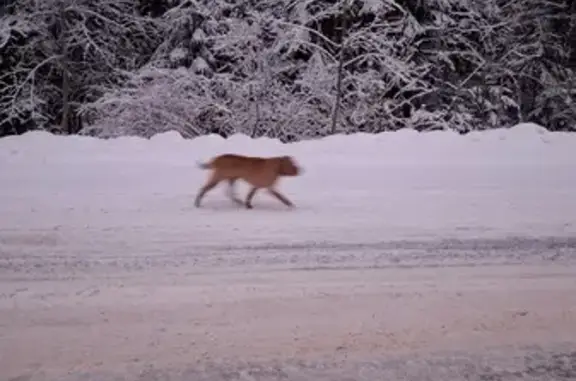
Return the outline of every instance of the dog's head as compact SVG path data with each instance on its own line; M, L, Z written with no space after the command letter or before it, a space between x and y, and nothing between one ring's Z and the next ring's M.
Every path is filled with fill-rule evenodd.
M278 158L279 164L279 169L278 174L282 176L297 176L301 173L301 169L295 164L294 159L290 156L282 156Z

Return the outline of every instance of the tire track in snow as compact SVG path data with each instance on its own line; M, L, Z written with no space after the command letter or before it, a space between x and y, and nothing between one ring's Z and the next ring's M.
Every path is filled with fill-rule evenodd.
M12 245L23 240L6 231L0 231L0 277L62 278L103 273L137 273L159 269L179 271L197 271L240 270L244 268L270 270L277 268L298 270L409 267L502 265L508 264L564 262L576 262L576 238L564 237L512 237L504 239L456 239L387 241L367 243L325 242L300 242L292 244L277 244L200 246L191 244L183 244L165 252L160 250L153 254L134 251L127 248L122 252L80 252L69 249L64 245L56 246L53 240L42 240L28 241L27 245ZM98 241L91 244L98 247Z

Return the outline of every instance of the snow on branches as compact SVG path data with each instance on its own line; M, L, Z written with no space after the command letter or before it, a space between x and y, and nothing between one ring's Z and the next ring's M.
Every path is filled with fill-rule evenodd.
M69 119L80 103L99 95L98 87L117 84L118 72L135 69L146 57L146 48L155 37L154 22L137 17L134 10L135 2L131 0L104 0L96 2L85 0L20 0L11 8L12 14L2 19L3 36L8 36L8 41L3 37L3 55L14 60L1 71L0 80L3 86L0 92L0 125L7 123L27 123L30 119L41 128L47 128L51 125L60 125L55 129L66 134L78 131L78 126L72 126Z
M334 133L375 132L405 128L421 130L452 129L464 132L532 121L553 129L576 130L576 75L573 69L575 16L567 0L429 0L252 0L240 1L218 0L105 0L95 3L85 0L19 0L0 21L0 136L12 125L21 129L52 128L61 133L87 133L103 136L137 135L146 136L173 129L188 137L212 133L275 137L284 141L307 139Z

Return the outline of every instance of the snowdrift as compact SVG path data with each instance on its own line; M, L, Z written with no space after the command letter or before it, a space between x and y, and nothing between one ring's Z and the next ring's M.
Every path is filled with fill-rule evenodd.
M330 243L368 243L402 239L528 236L573 236L576 231L576 134L551 133L536 125L524 124L510 129L477 132L462 136L452 132L419 133L408 130L378 134L337 135L318 140L287 144L272 140L234 136L228 139L211 135L187 141L174 132L154 136L150 140L128 137L106 140L77 136L55 136L39 131L0 140L0 245L24 254L61 253L131 253L135 255L165 253L185 253L202 248ZM253 211L239 208L225 197L223 185L206 195L201 209L193 208L193 198L208 174L197 168L196 162L225 151L255 155L292 154L306 172L300 177L282 180L280 188L297 206L290 211L264 192L255 195ZM239 195L244 197L247 187L240 183Z

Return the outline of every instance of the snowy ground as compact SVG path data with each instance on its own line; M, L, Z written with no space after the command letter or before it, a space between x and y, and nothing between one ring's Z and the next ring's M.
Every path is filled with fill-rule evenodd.
M576 134L549 134L530 124L510 129L461 136L443 132L423 134L407 131L377 135L351 135L286 145L263 139L205 137L186 142L174 134L160 134L149 141L133 138L102 140L35 133L0 139L0 375L2 380L155 380L288 379L292 380L343 379L460 379L466 371L470 379L538 379L544 371L553 380L555 370L576 379L576 221ZM201 210L193 207L194 194L208 175L194 164L225 151L259 155L293 154L305 171L302 177L285 179L279 187L298 207L291 211L264 193L256 195L253 211L239 208L225 198L223 186L206 195Z

